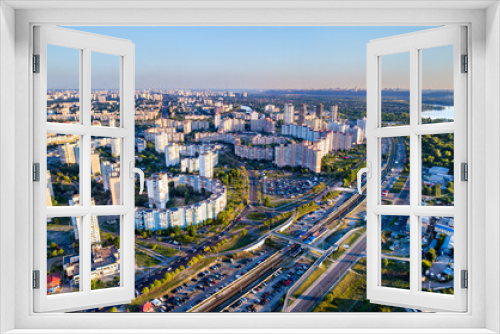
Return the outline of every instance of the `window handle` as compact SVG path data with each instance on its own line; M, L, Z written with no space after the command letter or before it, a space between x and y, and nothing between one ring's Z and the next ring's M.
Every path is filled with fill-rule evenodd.
M144 189L144 173L141 169L134 167L134 162L130 162L130 177L133 179L135 179L135 174L139 174L139 178L140 186L139 194L142 194Z
M357 183L358 193L361 194L362 194L362 176L365 172L367 174L367 178L371 178L371 162L367 162L367 167L362 168L358 170L357 175Z

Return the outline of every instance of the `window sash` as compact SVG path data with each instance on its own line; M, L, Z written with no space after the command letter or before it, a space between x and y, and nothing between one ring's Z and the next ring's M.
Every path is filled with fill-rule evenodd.
M134 160L134 110L135 106L134 91L134 45L128 41L75 31L69 29L40 26L34 29L34 53L40 55L40 73L34 74L34 161L40 164L40 182L34 182L34 270L40 270L40 289L34 290L34 312L67 311L96 307L111 303L116 304L130 301L134 295L134 267L135 263L134 244L134 185L130 173ZM49 44L80 50L80 103L79 107L80 115L79 124L47 123L47 48ZM80 291L47 296L47 230L46 219L52 217L72 217L80 217L79 260ZM75 134L80 135L79 166L79 197L80 205L63 207L46 207L46 188L47 154L46 133ZM90 220L92 215L120 215L120 286L101 290L91 290L91 259ZM120 128L95 127L91 125L91 51L120 56ZM91 136L97 136L121 138L120 163L120 205L98 206L91 206Z
M371 162L372 169L372 177L368 179L367 196L367 256L368 260L367 277L367 297L371 302L404 307L411 307L426 310L467 311L467 290L461 289L460 272L467 269L467 187L465 182L460 181L460 162L467 162L467 127L466 123L467 91L467 76L459 72L461 55L467 53L465 40L467 28L455 26L435 29L376 40L369 43L367 49L367 161ZM435 216L454 217L455 222L454 233L455 242L454 263L454 296L421 291L421 216ZM454 123L421 124L421 75L420 50L454 44ZM421 134L454 133L454 194L454 207L421 206ZM381 215L404 215L410 217L410 290L381 287ZM381 127L381 56L409 51L410 57L410 124L406 126ZM380 205L382 172L381 167L381 138L410 136L410 205Z

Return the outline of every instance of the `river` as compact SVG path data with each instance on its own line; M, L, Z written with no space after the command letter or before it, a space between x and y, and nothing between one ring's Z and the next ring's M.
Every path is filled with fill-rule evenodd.
M454 106L444 106L444 109L440 110L441 109L427 110L422 112L422 117L424 118L437 119L454 119Z

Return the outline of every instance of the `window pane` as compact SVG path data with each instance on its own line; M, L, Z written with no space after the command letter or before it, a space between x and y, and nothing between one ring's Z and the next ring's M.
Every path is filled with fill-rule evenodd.
M79 184L80 180L79 176L80 144L80 136L76 135L68 135L48 133L47 138L47 206L70 206L79 205Z
M422 288L423 291L435 292L449 294L454 294L454 218L448 217L422 217Z
M409 289L410 285L410 221L408 216L395 216L383 215L381 219L381 285L385 287L392 287L396 288Z
M90 226L91 230L91 265L92 269L91 278L91 286L92 290L102 289L120 286L120 251L121 247L120 236L120 216L91 216L91 222Z
M47 45L47 121L58 123L79 123L80 117L79 84L80 86L80 50L57 46Z
M408 135L403 137L390 137L381 139L381 166L382 172L381 189L381 205L410 205L410 179L409 181L410 163L409 161L410 139Z
M120 186L120 160L121 138L96 137L92 137L91 148L92 146L91 162L92 182L91 193L96 205L121 205Z
M449 206L454 205L454 134L440 134L436 135L422 135L422 205L445 206Z
M79 291L78 269L79 263L79 243L80 217L56 217L47 219L47 293L48 295L65 293Z
M91 72L92 77L91 81L92 95L92 106L91 111L92 125L97 126L101 126L120 127L120 57L118 56L104 54L100 53L92 52L91 59Z
M381 56L381 118L382 126L386 126L409 125L409 102L410 96L409 87L410 59L409 52L397 54Z
M422 114L422 123L430 123L453 122L454 118L454 96L453 73L454 60L453 57L453 45L439 47L421 50L422 82L421 108Z

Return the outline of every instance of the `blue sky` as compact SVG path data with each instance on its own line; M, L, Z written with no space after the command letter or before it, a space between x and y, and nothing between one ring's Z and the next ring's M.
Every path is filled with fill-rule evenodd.
M370 40L427 29L430 27L69 27L74 29L131 40L135 44L136 56L136 88L226 89L326 88L337 87L365 87L366 57L366 45ZM78 52L73 50L63 52L52 46L49 50L49 88L74 88L78 83ZM426 66L424 61L424 76L433 88L451 88L449 57L451 46L436 52ZM93 55L92 74L92 88L118 88L118 57ZM407 69L403 56L391 62L391 69L383 83L390 88L408 88Z

